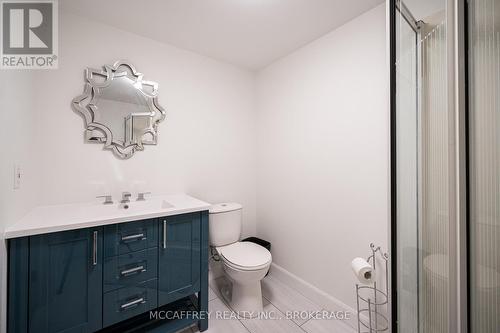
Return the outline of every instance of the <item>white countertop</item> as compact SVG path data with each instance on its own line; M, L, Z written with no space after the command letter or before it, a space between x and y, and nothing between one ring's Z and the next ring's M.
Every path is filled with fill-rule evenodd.
M105 205L96 201L87 203L82 203L58 205L44 206L36 207L15 224L6 228L4 236L6 239L61 231L92 227L139 220L144 219L176 215L186 213L208 210L211 205L202 201L185 194L171 195L147 197L145 201L135 201L132 198L128 209L124 209L115 199L115 204L111 205Z

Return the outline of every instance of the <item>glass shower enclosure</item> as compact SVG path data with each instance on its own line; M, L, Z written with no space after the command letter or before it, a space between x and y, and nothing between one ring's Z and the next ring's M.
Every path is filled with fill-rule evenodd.
M500 0L391 0L389 4L391 35L391 155L391 303L392 331L408 333L485 333L500 332Z
M394 139L393 161L395 170L395 194L392 199L398 204L395 211L396 229L396 259L397 307L393 317L397 318L400 332L416 333L421 332L448 332L447 322L448 308L448 228L449 222L448 147L447 75L447 55L446 14L444 1L436 0L432 7L422 8L422 1L396 1L395 6L395 108L393 129Z
M469 238L469 296L470 314L469 319L470 333L500 332L500 0L469 0L468 11L468 104L469 190L469 218L468 222Z

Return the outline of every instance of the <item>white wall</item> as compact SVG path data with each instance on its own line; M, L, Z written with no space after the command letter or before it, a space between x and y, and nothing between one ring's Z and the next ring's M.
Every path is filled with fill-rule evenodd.
M19 218L35 205L38 186L35 174L36 170L36 152L35 148L36 114L34 107L34 101L32 97L34 93L34 85L36 73L32 71L2 70L0 74L0 123L2 127L0 134L0 142L2 142L2 154L0 166L0 301L0 332L6 329L5 305L6 299L6 275L7 271L6 254L6 244L3 239L3 232L7 224ZM14 163L19 163L23 166L22 171L22 188L14 190Z
M110 193L117 199L122 191L150 191L154 194L163 194L184 192L209 202L236 201L244 205L244 234L255 234L255 148L254 73L114 28L62 11L60 17L60 55L59 70L42 72L37 89L37 112L43 115L37 125L42 129L37 137L37 146L42 156L38 164L42 193L39 204L50 204L93 200L95 196ZM71 100L83 91L83 72L85 67L98 67L126 56L146 78L159 83L159 103L166 108L167 118L159 127L158 146L149 146L128 160L119 160L109 151L102 151L102 145L83 143L83 119L70 108Z
M354 278L349 266L352 257L368 255L370 241L387 248L388 196L389 111L387 105L385 14L385 6L381 5L275 63L258 74L257 81L258 138L257 189L257 232L259 236L272 242L274 262L350 306L355 307Z

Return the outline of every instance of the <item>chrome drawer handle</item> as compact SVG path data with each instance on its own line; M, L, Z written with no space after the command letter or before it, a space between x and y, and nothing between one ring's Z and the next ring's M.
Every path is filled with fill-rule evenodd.
M124 304L120 306L121 310L126 310L132 307L134 307L140 304L145 303L145 301L143 297L140 298L135 300L134 300L130 302Z
M93 245L92 262L95 267L97 264L97 243L98 231L94 231L93 234Z
M163 222L163 248L166 249L167 247L167 222L165 219Z
M120 239L123 241L140 240L145 240L146 238L145 236L144 238L144 233L140 233L140 234L131 235L127 236L124 236Z
M141 265L133 268L121 271L120 275L126 276L132 274L139 273L147 271L146 270L143 265Z

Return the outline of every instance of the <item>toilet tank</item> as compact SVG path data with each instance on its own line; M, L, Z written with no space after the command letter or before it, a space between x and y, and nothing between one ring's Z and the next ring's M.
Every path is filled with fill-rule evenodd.
M222 246L238 242L241 234L242 214L242 205L237 203L220 203L212 205L209 211L209 241L211 246Z

